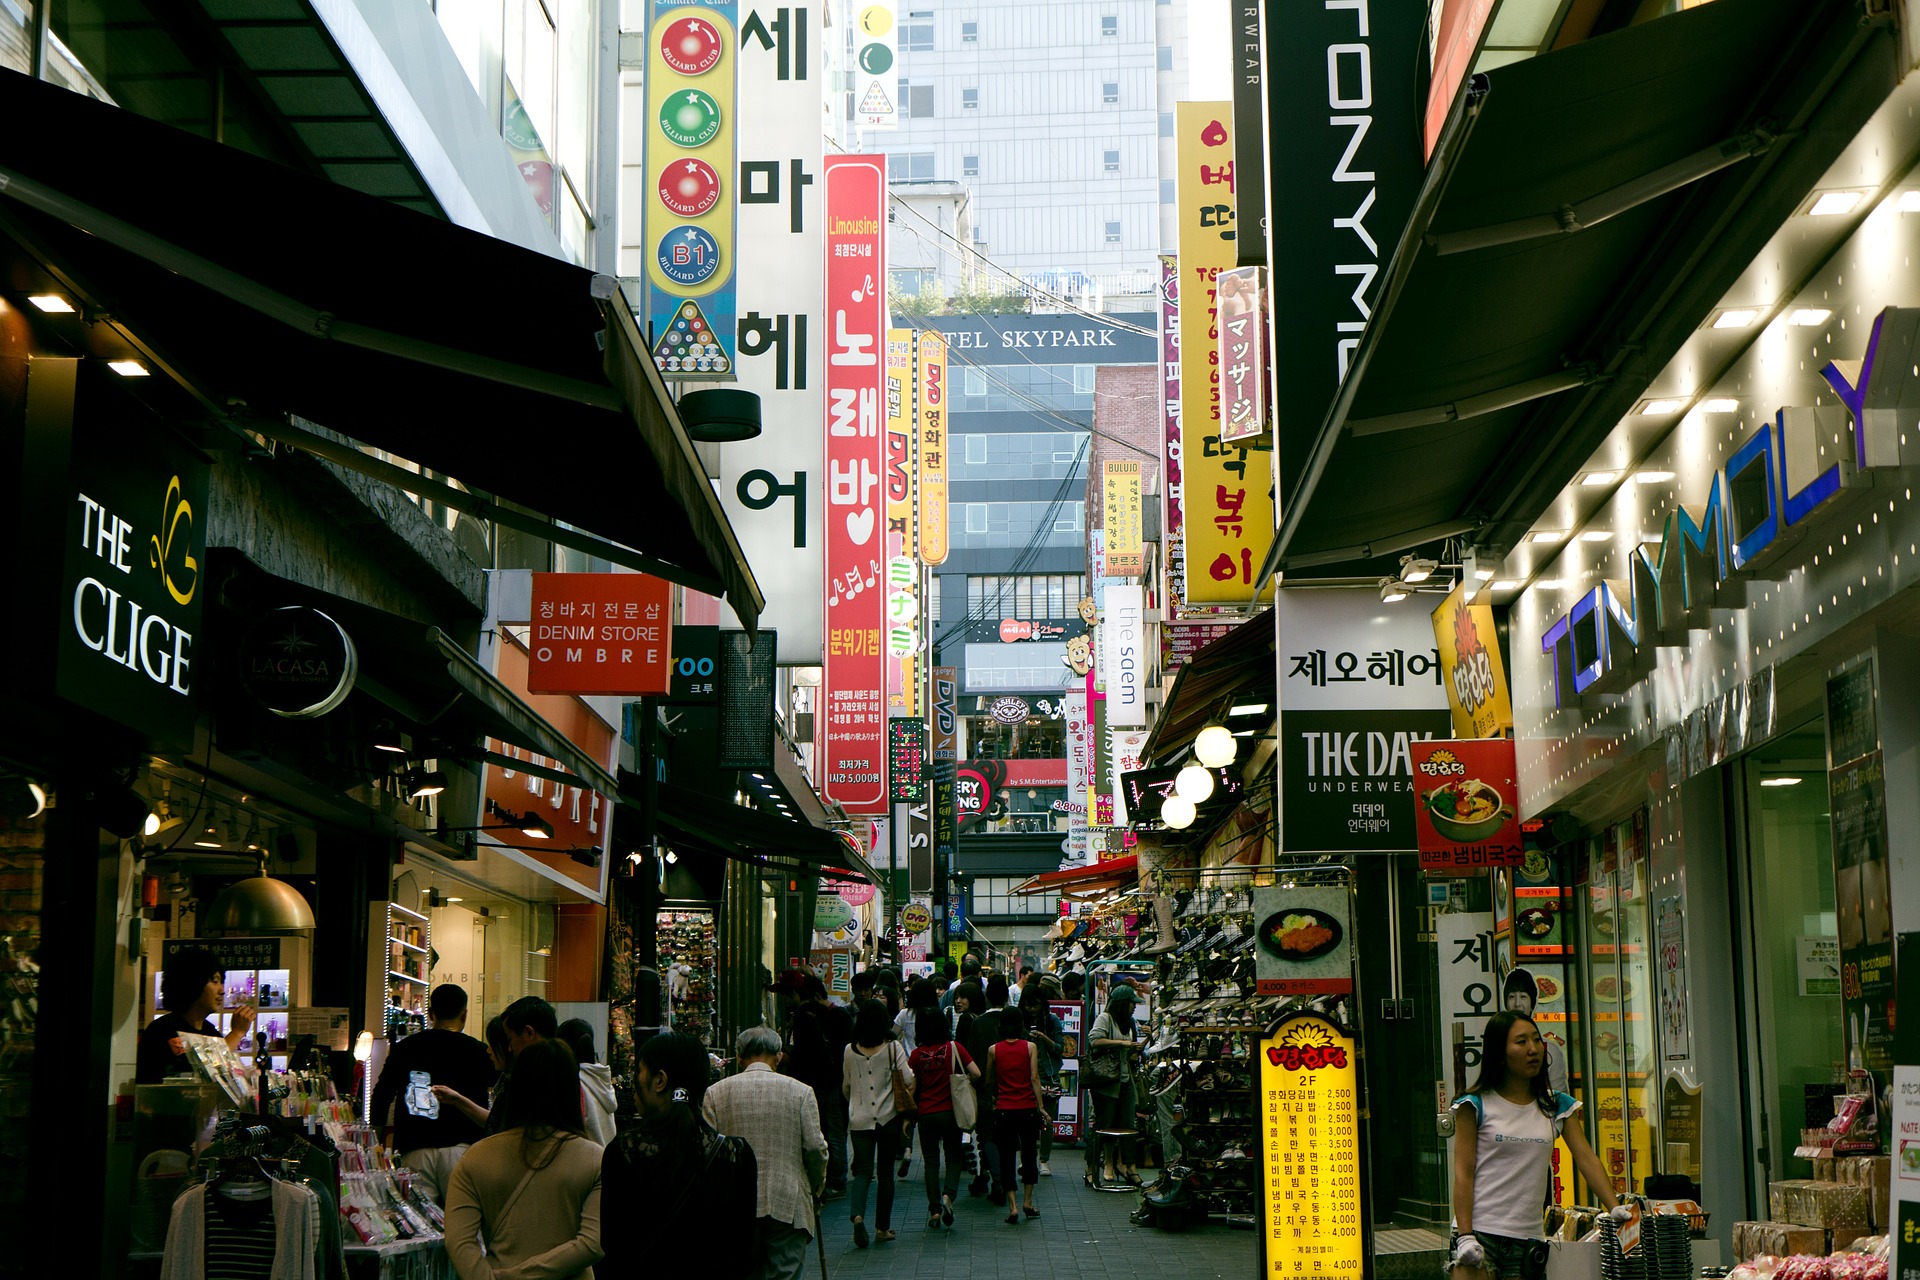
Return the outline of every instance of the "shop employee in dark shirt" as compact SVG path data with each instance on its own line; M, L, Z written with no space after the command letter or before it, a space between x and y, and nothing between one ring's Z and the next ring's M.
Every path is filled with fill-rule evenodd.
M189 947L175 952L162 971L161 1005L167 1011L153 1021L140 1035L137 1053L136 1083L158 1083L170 1076L191 1074L192 1070L181 1034L219 1035L209 1017L222 1007L225 973L219 960L205 948ZM254 1011L250 1005L234 1010L226 1043L240 1052L253 1023Z
M386 1125L389 1107L393 1108L392 1135L403 1166L414 1170L435 1201L443 1202L454 1166L470 1144L483 1137L488 1093L496 1074L484 1043L464 1033L468 1006L468 994L456 984L443 984L430 991L428 1011L432 1026L398 1041L390 1050L372 1095L371 1112L375 1124Z

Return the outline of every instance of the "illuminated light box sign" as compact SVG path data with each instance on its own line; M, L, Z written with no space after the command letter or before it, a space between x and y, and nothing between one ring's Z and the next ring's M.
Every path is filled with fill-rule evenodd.
M1366 1206L1360 1155L1357 1046L1353 1037L1318 1013L1300 1012L1286 1017L1258 1044L1256 1098L1261 1129L1261 1274L1269 1277L1362 1276L1367 1257Z

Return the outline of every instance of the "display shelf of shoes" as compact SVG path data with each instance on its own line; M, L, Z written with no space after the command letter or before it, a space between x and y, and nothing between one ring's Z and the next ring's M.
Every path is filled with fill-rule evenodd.
M697 1036L711 1049L718 1043L717 972L717 948L714 919L711 911L668 909L657 913L657 946L662 975L667 976L674 1028ZM683 969L684 986L670 975L676 969Z

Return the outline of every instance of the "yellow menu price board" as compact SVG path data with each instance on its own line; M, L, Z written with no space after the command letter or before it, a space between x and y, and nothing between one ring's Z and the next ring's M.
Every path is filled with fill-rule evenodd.
M1366 1244L1358 1122L1357 1055L1355 1041L1319 1014L1299 1013L1282 1020L1274 1034L1261 1042L1258 1063L1262 1141L1263 1193L1261 1198L1263 1275L1270 1277L1362 1276Z

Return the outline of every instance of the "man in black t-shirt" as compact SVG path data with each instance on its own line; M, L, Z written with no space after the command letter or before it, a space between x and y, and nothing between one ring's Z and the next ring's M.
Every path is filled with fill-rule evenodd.
M455 984L443 984L430 991L428 1010L432 1026L398 1041L390 1050L371 1098L374 1123L385 1125L392 1107L391 1137L402 1165L413 1170L436 1202L443 1201L453 1168L469 1145L484 1136L488 1093L496 1074L484 1043L464 1034L468 1004L467 992Z
M209 950L188 946L172 954L161 973L161 1005L166 1011L142 1031L137 1046L136 1083L160 1083L169 1077L193 1073L181 1034L219 1035L209 1018L222 1007L224 995L224 973L222 964ZM253 1023L253 1007L243 1006L233 1012L227 1043L239 1052Z
M847 1152L848 1102L842 1091L845 1049L852 1039L852 1019L846 1010L829 1002L826 987L818 976L807 972L800 977L799 1001L793 1009L787 1037L787 1050L779 1070L809 1085L815 1094L823 1132L829 1146L825 1199L837 1199L845 1194L848 1173Z
M989 978L986 989L985 1010L972 1019L968 1029L967 1050L977 1064L991 1060L993 1045L1002 1038L1001 1021L1009 1001L1010 989L1006 977L996 972ZM980 1149L980 1170L970 1188L973 1195L988 1193L996 1204L1002 1199L1004 1191L996 1185L999 1166L996 1137L991 1125L982 1123L976 1134Z

